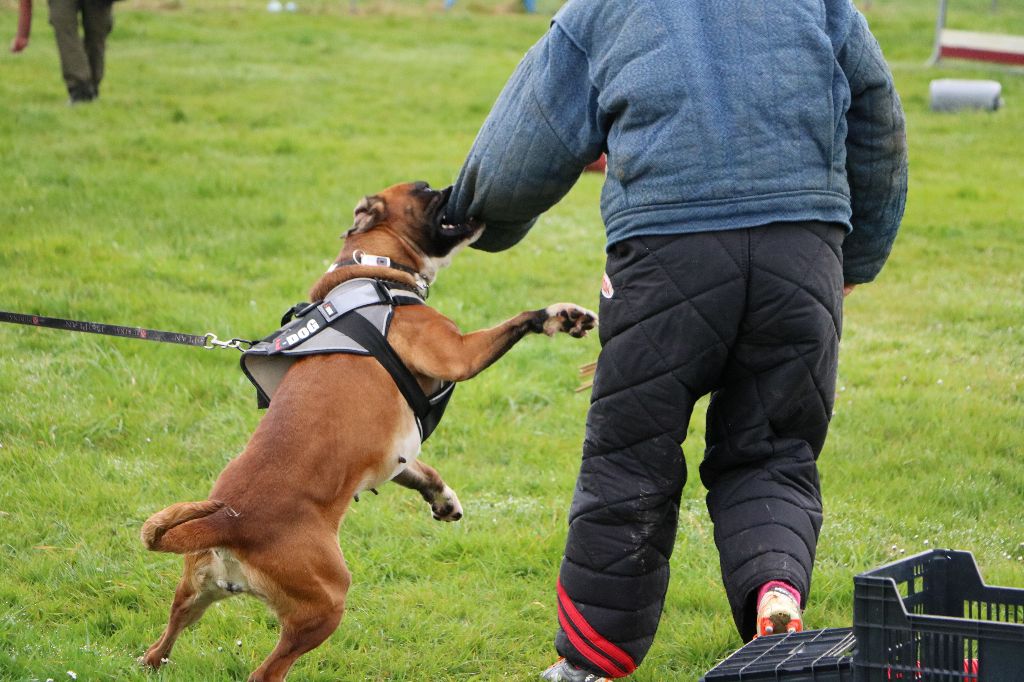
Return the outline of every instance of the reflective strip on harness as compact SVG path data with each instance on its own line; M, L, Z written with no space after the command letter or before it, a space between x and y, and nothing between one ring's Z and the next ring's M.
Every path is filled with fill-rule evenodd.
M415 378L398 356L386 338L395 305L423 304L423 300L415 294L372 279L357 279L345 282L331 291L320 304L296 305L286 314L285 321L293 314L297 317L243 353L241 360L242 370L256 387L259 407L267 407L287 371L298 357L315 354L338 353L373 355L390 374L414 413L422 442L426 440L440 421L454 388L454 382L447 382L432 396L425 395Z

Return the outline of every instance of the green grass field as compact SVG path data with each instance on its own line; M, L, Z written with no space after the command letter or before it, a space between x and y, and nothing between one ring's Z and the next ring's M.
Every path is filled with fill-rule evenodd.
M385 3L301 2L299 14L268 15L261 0L132 0L118 5L102 99L90 106L67 107L44 3L37 3L32 45L19 57L5 51L15 24L13 0L0 0L0 235L0 309L229 337L263 336L333 259L358 197L404 179L451 182L496 94L525 49L541 35L557 2L541 3L545 15L522 16L516 4L464 0L447 16L436 2ZM902 234L882 278L848 298L836 416L820 466L827 512L807 621L813 628L851 624L852 574L933 546L973 550L989 583L1024 587L1024 239L1024 72L962 62L926 69L934 20L932 0L875 0L866 12L894 69L910 122L911 192ZM156 675L137 671L134 660L162 630L181 561L142 549L137 532L147 515L174 501L201 499L226 461L240 451L260 416L234 353L3 325L0 333L0 680L135 680L243 680L277 641L277 623L254 599L222 602L178 642L172 664ZM343 625L324 645L298 662L291 679L324 681L529 680L553 658L554 590L588 398L575 391L577 366L597 357L597 341L528 338L495 367L460 388L443 424L423 452L459 493L467 514L458 524L438 525L415 494L391 485L353 507L339 538L354 578ZM520 310L568 299L595 308L603 263L598 176L587 175L517 249L498 255L467 252L440 278L430 301L466 329L490 325ZM731 625L699 482L694 475L684 493L671 587L658 639L636 681L694 680L740 643ZM996 113L933 114L927 110L928 82L937 76L1001 80L1007 106ZM1024 9L1006 1L961 0L951 25L1024 34ZM697 409L684 450L692 472L702 457L703 413Z

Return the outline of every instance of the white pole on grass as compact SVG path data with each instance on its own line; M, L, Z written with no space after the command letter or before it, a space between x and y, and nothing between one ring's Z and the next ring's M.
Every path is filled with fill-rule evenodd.
M938 15L936 23L935 37L933 51L927 63L928 66L933 66L939 61L941 54L941 43L942 33L945 25L947 12L947 0L939 0Z

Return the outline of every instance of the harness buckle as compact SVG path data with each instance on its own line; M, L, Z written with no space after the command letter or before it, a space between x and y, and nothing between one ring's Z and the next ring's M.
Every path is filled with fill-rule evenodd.
M394 299L390 291L384 282L378 279L374 279L373 282L376 290L380 298L382 303L393 306L395 305Z
M292 320L305 316L311 309L316 307L317 303L298 302L285 312L281 320L281 327L287 324Z
M417 287L422 293L422 298L425 299L429 296L429 284L424 276L421 273L417 272L414 275L415 282Z

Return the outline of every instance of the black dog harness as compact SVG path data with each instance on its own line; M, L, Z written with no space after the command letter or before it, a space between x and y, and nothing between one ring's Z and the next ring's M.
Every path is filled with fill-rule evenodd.
M287 311L282 319L282 327L244 352L241 359L242 370L256 387L259 408L267 407L287 370L299 357L318 354L341 353L374 356L390 374L414 413L421 441L425 441L438 425L454 389L454 382L445 382L437 392L429 396L424 393L413 375L387 341L387 335L395 306L424 304L418 293L401 284L375 279L361 278L347 281L332 289L322 302L297 304Z

